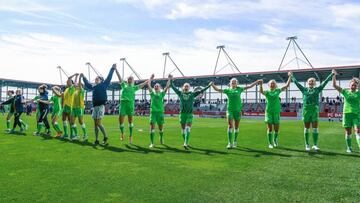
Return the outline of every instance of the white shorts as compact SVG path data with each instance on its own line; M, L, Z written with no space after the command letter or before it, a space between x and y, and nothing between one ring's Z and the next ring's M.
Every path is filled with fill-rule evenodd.
M102 119L104 117L105 109L104 105L100 105L102 106L96 106L93 108L92 117L94 119Z

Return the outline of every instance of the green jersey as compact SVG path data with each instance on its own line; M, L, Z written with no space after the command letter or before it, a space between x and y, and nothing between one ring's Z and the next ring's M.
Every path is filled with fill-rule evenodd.
M130 85L125 82L121 82L123 83L120 83L121 89L121 101L128 101L134 103L135 101L135 95L136 91L140 89L138 85Z
M176 88L173 84L173 82L171 82L171 87L178 96L180 100L180 113L193 113L193 107L195 98L207 90L210 86L211 85L209 85L202 89L197 91L191 92L182 92Z
M228 112L236 111L239 112L243 109L242 108L241 93L245 90L243 87L238 87L234 89L230 88L228 88L223 90L224 94L226 94L228 98L227 109Z
M56 96L58 95L53 95L50 99L50 100L53 104L53 112L60 112L62 110L62 106L61 97Z
M359 105L360 107L360 91L357 91L353 92L349 90L343 89L341 93L344 97L345 103L344 101L343 113L350 113L359 114L360 112Z
M332 78L333 74L330 74L318 87L310 88L302 86L296 79L293 75L292 78L293 81L302 93L303 95L303 110L306 111L310 111L314 110L318 111L319 109L319 99L321 91L324 89L327 84Z
M38 101L40 98L40 96L36 96L35 95L34 100L36 103L36 111L39 111L40 109L39 101Z
M281 89L279 88L275 88L277 89L264 91L264 94L266 98L266 112L269 113L280 113L281 111L281 106L280 97Z
M163 91L159 92L155 92L154 90L150 92L151 102L151 107L150 105L151 112L159 112L163 113L164 111L164 98L166 94L167 93Z

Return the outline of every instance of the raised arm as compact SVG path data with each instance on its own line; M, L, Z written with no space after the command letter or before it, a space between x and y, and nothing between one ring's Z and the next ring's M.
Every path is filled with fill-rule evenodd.
M117 68L115 71L115 72L118 78L120 84L122 81L122 79L120 74Z
M334 74L332 73L320 84L319 89L322 90L323 90L328 83L330 81L331 81L332 78Z
M261 94L265 95L265 93L263 89L263 80L260 80L259 83L260 89L259 90Z
M55 86L51 88L54 94L59 97L62 97L63 94L57 90L56 90ZM81 77L82 79L81 75L79 79L81 82Z
M83 76L84 75L80 74L79 79L77 85L78 89L81 90L82 88L81 81Z
M1 105L5 105L12 104L14 100L13 96L12 98L9 99L1 103Z
M70 82L75 76L75 81L74 81L75 83L79 74L77 73L76 73L72 75L68 78L68 82Z
M114 72L116 69L116 64L113 64L109 72L107 77L106 78L104 82L106 86L109 86Z
M341 87L337 85L336 77L337 73L335 69L333 69L332 72L333 76L332 80L333 82L333 86L338 92L342 92L342 88Z
M256 81L247 86L244 87L244 91L245 90L249 89L257 85L258 83L259 85L260 80L256 80Z
M170 78L167 82L167 83L164 89L164 92L168 92L169 88L170 90L170 85L171 81Z
M147 84L150 94L153 90L151 86L151 83L152 79L151 76L149 80L147 80ZM152 76L154 75L153 73Z
M214 90L220 93L221 93L225 92L223 90L219 88L213 83L212 85L211 85Z
M171 75L169 75L170 83L171 90L172 88L174 92L179 96L181 95L181 91L176 87L174 86L173 81L173 76Z
M214 82L210 82L206 87L200 90L194 92L194 95L195 97L201 94L211 87L213 83Z
M93 87L84 75L81 73L85 88L88 90L91 90L89 91L93 90Z
M304 91L305 89L306 88L297 81L297 80L294 76L293 74L291 77L292 81L293 81L300 91Z
M148 80L145 81L137 86L139 86L139 89L141 89L145 87L145 85L149 84L148 83ZM154 74L152 74L149 80L152 81L150 80L154 79Z
M291 84L291 80L292 72L288 72L288 79L286 83L281 89L281 91L285 91L290 85Z

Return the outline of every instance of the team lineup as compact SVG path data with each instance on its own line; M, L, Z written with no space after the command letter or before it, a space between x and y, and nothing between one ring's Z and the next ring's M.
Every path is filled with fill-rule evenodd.
M173 90L180 100L179 117L181 134L184 150L189 150L190 135L193 122L193 107L196 98L210 88L227 96L227 121L228 125L227 132L228 143L226 147L229 149L237 147L242 109L241 93L257 85L260 87L260 93L266 97L265 121L267 129L266 135L269 148L279 147L280 118L281 108L280 93L285 91L293 81L303 95L303 106L302 117L304 125L304 139L306 152L312 150L316 151L320 149L318 145L319 139L319 99L322 91L332 79L333 87L344 96L343 119L343 125L345 133L346 152L352 153L351 135L354 131L360 149L360 92L358 91L359 79L354 77L350 82L348 90L337 85L336 77L337 73L335 69L318 87L315 78L308 78L306 87L299 83L291 72L288 73L288 79L284 86L278 87L275 80L268 81L268 90L265 90L263 80L259 79L249 85L241 87L235 77L231 79L228 88L220 89L212 82L200 90L191 91L190 83L184 83L181 89L175 88L173 75L169 75L167 84L163 89L159 83L151 86L154 74L146 81L136 86L134 78L130 76L126 81L122 79L115 63L106 78L96 77L95 84L91 84L83 74L75 74L69 77L64 91L58 86L51 87L53 94L50 98L46 85L38 86L38 96L31 100L24 100L21 89L7 92L9 99L0 105L9 105L9 112L6 118L7 133L15 133L16 127L20 128L22 134L28 129L28 125L20 118L24 111L24 103L31 102L36 102L36 119L37 123L35 135L39 136L44 128L46 136L51 136L51 125L54 130L58 139L68 139L74 141L80 140L87 142L89 137L84 120L85 100L85 91L92 92L92 116L94 123L95 140L94 145L99 145L99 132L103 135L102 145L108 145L108 137L105 127L102 123L105 113L105 105L108 99L106 91L115 72L117 76L121 91L119 111L119 120L120 140L125 140L125 128L124 124L126 116L128 121L129 144L133 144L134 129L135 95L138 90L147 87L151 98L150 109L150 143L149 148L153 148L155 144L155 138L156 124L158 128L160 144L165 144L164 133L165 118L164 113L164 99L169 89ZM82 127L82 139L78 131L77 122ZM51 116L51 122L49 122L50 106L52 107ZM14 117L12 129L10 119ZM312 134L312 147L310 143L310 134ZM62 128L59 123L61 118Z

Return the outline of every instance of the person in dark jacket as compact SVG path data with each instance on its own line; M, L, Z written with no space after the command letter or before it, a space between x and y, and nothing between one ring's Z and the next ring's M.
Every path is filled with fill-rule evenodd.
M20 133L23 133L27 128L27 124L23 123L20 118L24 110L25 99L22 94L22 90L21 89L17 89L19 90L16 90L16 95L14 99L14 105L15 109L14 120L13 128L10 132L10 133L14 133L17 126L21 127L20 128Z
M93 91L92 96L93 108L92 117L94 121L96 139L94 145L100 144L99 143L98 138L99 130L101 131L104 137L103 142L104 145L108 145L108 137L104 127L102 124L102 120L104 116L105 110L105 105L107 101L107 89L110 84L113 74L116 69L116 64L113 64L107 77L105 80L101 77L100 76L96 77L95 81L95 85L92 85L82 73L80 77L84 79L83 80L85 87L86 91Z
M46 135L49 136L51 135L50 126L49 121L48 123L49 104L44 102L40 102L41 101L47 101L49 100L48 97L47 85L42 85L37 89L39 90L39 109L40 112L39 117L37 121L38 123L37 127L37 131L33 134L36 136L39 136L42 128L45 124L46 131Z

